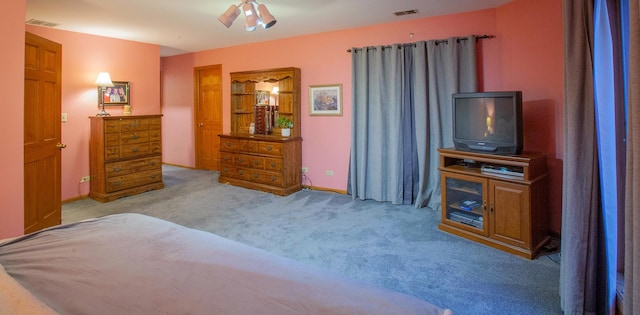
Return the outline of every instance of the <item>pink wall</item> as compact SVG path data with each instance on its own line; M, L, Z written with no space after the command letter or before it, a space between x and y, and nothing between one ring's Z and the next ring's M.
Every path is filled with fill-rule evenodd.
M62 142L68 146L62 153L62 201L89 194L89 183L80 183L80 178L89 174L89 163L88 159L90 127L89 116L93 116L99 112L97 89L93 84L99 71L108 71L113 81L130 81L130 100L134 114L160 114L160 69L159 46L59 30L27 25L27 31L61 44L63 48L62 63L62 112L68 114L68 121L62 124ZM105 106L106 111L113 115L122 115L122 106Z
M350 144L351 108L351 55L345 51L353 47L399 43L472 34L495 34L495 10L485 10L471 13L408 21L312 35L206 51L164 58L162 64L164 87L172 86L163 90L163 113L171 119L172 134L164 137L164 147L181 148L177 150L164 151L164 162L193 167L195 163L193 131L193 67L217 64L221 64L223 73L223 102L224 132L230 131L230 97L229 72L294 66L302 69L302 134L303 140L302 163L310 169L308 174L314 186L346 191ZM341 83L343 87L343 117L309 116L308 85ZM490 40L483 40L482 44L490 64L497 63L495 52L498 46ZM334 176L325 176L326 170L333 170Z
M0 84L3 88L2 116L0 114L0 143L2 143L2 154L0 154L0 212L0 239L15 236L22 235L24 230L24 178L23 142L24 74L24 47L25 37L24 32L25 0L3 2L3 7L0 11L0 33L3 40L3 47L0 51L0 67L1 71Z
M500 44L500 64L501 82L494 89L515 90L523 90L524 133L524 146L526 150L548 153L548 165L549 173L547 190L549 194L550 220L550 229L560 234L561 226L562 188L562 164L563 128L562 124L563 100L563 48L562 25L562 0L540 0L536 1L518 0L503 6L497 10L498 31L496 39Z

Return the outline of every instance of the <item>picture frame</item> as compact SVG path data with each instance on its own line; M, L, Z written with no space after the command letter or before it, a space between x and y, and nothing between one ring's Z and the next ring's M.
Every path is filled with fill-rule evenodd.
M324 85L309 85L309 95L310 115L321 116L342 116L342 84L328 84Z
M112 87L98 87L98 100L100 105L100 97L102 97L104 102L104 106L109 106L130 105L130 83L127 81L111 81L115 85Z
M255 92L256 102L254 103L261 105L269 105L270 91L260 90L256 90Z

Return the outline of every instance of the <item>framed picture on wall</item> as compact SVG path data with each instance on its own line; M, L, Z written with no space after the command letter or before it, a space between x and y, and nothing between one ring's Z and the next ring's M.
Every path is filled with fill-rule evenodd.
M255 91L256 97L256 104L267 105L269 104L270 93L269 91L257 90Z
M342 84L329 84L327 85L313 85L309 86L309 93L310 115L327 116L342 116Z
M112 81L114 85L113 87L98 87L98 93L99 97L103 97L104 103L105 106L122 105L129 105L130 99L130 86L129 82L121 81Z

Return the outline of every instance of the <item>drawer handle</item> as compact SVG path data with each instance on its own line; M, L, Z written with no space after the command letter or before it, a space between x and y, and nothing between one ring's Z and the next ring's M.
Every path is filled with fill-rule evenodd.
M120 172L121 170L121 168L120 167L116 167L112 170L114 170L114 172Z
M230 142L226 142L224 143L225 147L229 147L227 148L231 147L231 143Z
M138 147L134 147L133 149L132 147L132 152L137 152L135 153L139 152L139 148Z
M243 175L244 174L244 170L240 170L239 169L238 174Z
M276 167L276 163L275 162L271 162L270 165L272 167Z
M150 164L151 166L155 166L156 164L155 160L151 161Z
M139 122L137 121L133 121L135 122L132 122L131 126L134 127L138 127L139 126Z
M254 160L253 164L256 166L259 165L260 161L258 160Z
M271 177L271 181L274 182L277 180L277 177L273 175Z
M226 173L230 172L229 171L229 169L225 167L224 169L223 167L223 172Z
M122 184L120 183L122 182L118 181L114 183L115 186L119 186Z
M136 134L133 134L131 137L131 139L135 140L140 138L140 136Z
M154 179L158 176L155 174L154 174L150 175L151 180L152 179Z
M244 159L242 158L238 158L238 162L241 163L245 162L244 161Z
M273 149L273 147L271 146L267 146L267 151L272 151Z
M260 175L258 173L254 173L253 176L254 180L255 179L259 178Z

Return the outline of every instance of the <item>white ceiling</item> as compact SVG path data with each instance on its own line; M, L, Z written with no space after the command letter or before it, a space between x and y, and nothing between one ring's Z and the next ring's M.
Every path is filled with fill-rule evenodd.
M240 15L229 30L216 19L232 4L240 4L240 0L26 0L26 21L33 19L59 24L56 29L66 30L160 45L162 57L172 55L303 35L391 22L472 11L497 7L513 0L323 0L257 0L265 5L278 21L269 29L258 28L253 32L245 32L243 23L244 15ZM418 9L418 14L397 17L392 12Z

